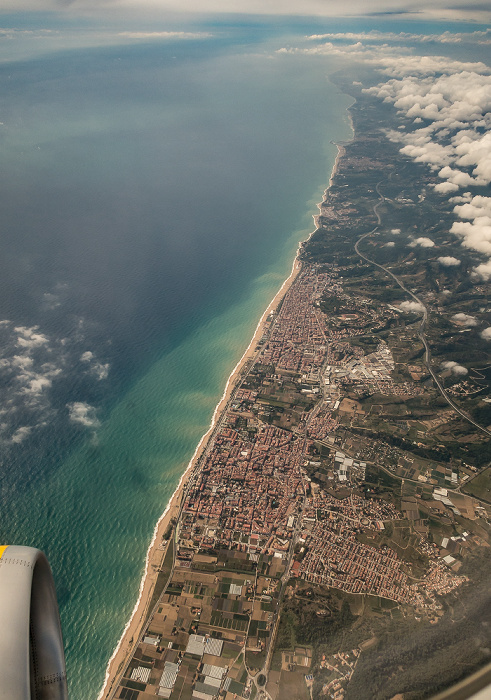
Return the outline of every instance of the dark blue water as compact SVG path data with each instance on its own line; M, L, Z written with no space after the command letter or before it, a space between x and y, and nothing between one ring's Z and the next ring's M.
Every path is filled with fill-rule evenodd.
M345 111L348 102L327 81L329 65L302 57L279 55L257 37L245 47L243 28L238 43L229 38L78 49L0 64L0 213L0 334L3 349L0 364L1 541L38 546L46 551L54 570L60 599L72 698L96 698L106 666L136 599L146 551L154 527L210 419L228 375L248 343L260 315L289 272L299 238L306 236L336 153L329 140L349 137Z

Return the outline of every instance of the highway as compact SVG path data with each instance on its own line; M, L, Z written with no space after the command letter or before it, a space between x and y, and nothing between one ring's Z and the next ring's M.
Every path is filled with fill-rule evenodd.
M354 247L355 251L360 258L381 270L391 277L403 291L407 293L411 298L421 306L423 313L418 333L418 336L423 344L425 349L424 361L429 373L440 393L445 400L458 415L482 432L491 437L491 431L481 425L475 421L461 409L454 402L448 395L433 369L431 365L431 351L427 340L425 331L427 327L429 314L426 306L416 294L407 288L404 284L391 270L372 260L359 251L359 246L362 241L376 232L381 224L381 218L377 208L387 199L380 191L379 187L381 183L376 184L376 190L380 200L374 205L373 210L377 218L378 225L373 229L359 238Z

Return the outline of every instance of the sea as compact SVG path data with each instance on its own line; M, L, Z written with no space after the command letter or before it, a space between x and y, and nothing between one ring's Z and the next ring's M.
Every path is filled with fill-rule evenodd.
M300 241L308 237L337 153L335 142L352 137L346 110L351 102L328 79L339 66L334 58L277 51L320 26L241 20L203 23L184 32L154 34L152 26L140 32L64 22L44 14L2 17L0 59L0 543L35 546L45 551L52 566L60 605L71 700L96 700L109 661L136 601L151 535L211 418L231 372L247 346L261 315L289 273Z
M330 83L328 62L277 53L282 44L269 27L209 28L190 37L106 40L68 48L54 41L44 22L31 55L24 35L12 39L12 54L3 54L0 64L0 336L2 352L0 359L0 542L37 546L47 554L55 579L61 613L71 700L95 700L101 688L107 664L135 604L152 533L209 422L229 375L249 343L260 316L291 270L298 244L313 230L312 217L326 187L336 154L335 141L351 137L346 111L350 101Z

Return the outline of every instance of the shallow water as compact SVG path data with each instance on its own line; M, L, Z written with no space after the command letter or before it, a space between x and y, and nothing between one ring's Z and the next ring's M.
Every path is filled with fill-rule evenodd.
M262 312L289 273L299 239L307 237L337 151L330 141L350 136L345 110L350 101L327 82L328 66L315 60L274 54L270 45L256 44L253 51L229 42L199 41L177 46L155 44L133 47L88 48L0 66L1 116L0 206L3 220L0 265L0 331L4 350L0 371L0 394L5 408L2 418L1 540L44 548L53 567L59 596L66 647L71 699L96 698L107 663L135 603L146 552L155 525L209 422L228 376L248 344Z

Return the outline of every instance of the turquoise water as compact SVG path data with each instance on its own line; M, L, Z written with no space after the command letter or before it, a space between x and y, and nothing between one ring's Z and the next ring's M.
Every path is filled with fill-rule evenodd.
M6 409L0 427L1 541L38 546L46 551L55 574L65 640L71 699L94 700L102 685L105 669L135 603L151 534L209 422L229 375L246 348L263 311L290 272L299 240L307 237L337 152L330 141L350 137L346 108L350 101L327 82L328 63L274 53L277 44L255 38L247 48L241 41L192 42L187 44L91 48L0 65L0 86L4 95L0 119L7 128L0 133L3 225L0 256L0 334L4 349L0 370L0 397Z
M247 346L264 309L289 274L299 240L307 238L337 153L331 142L351 137L346 111L349 101L326 78L338 65L329 58L279 54L276 49L301 42L304 34L375 28L396 31L441 31L449 27L398 21L284 20L211 20L203 26L213 37L186 41L123 43L115 31L82 23L51 25L52 16L1 18L29 31L0 45L0 206L2 225L0 239L0 541L37 546L47 552L56 580L65 640L71 700L95 700L103 683L105 670L136 601L147 550L155 526L210 421L230 373ZM466 48L445 47L455 57L465 57ZM36 32L52 25L60 31L47 37Z
M299 238L306 238L309 228L295 232L279 245L279 258L268 272L253 280L249 293L241 303L231 304L227 311L190 332L184 341L152 365L116 405L100 429L61 465L55 477L26 495L30 505L26 526L35 530L42 539L56 538L56 546L50 558L55 571L72 572L66 589L62 591L62 621L65 634L71 698L94 697L103 677L104 668L136 601L145 555L155 523L164 509L210 420L231 371L247 346L263 311L289 273ZM60 499L55 519L47 518L43 504L49 502L55 511L54 494ZM331 165L335 156L332 152L325 165Z

